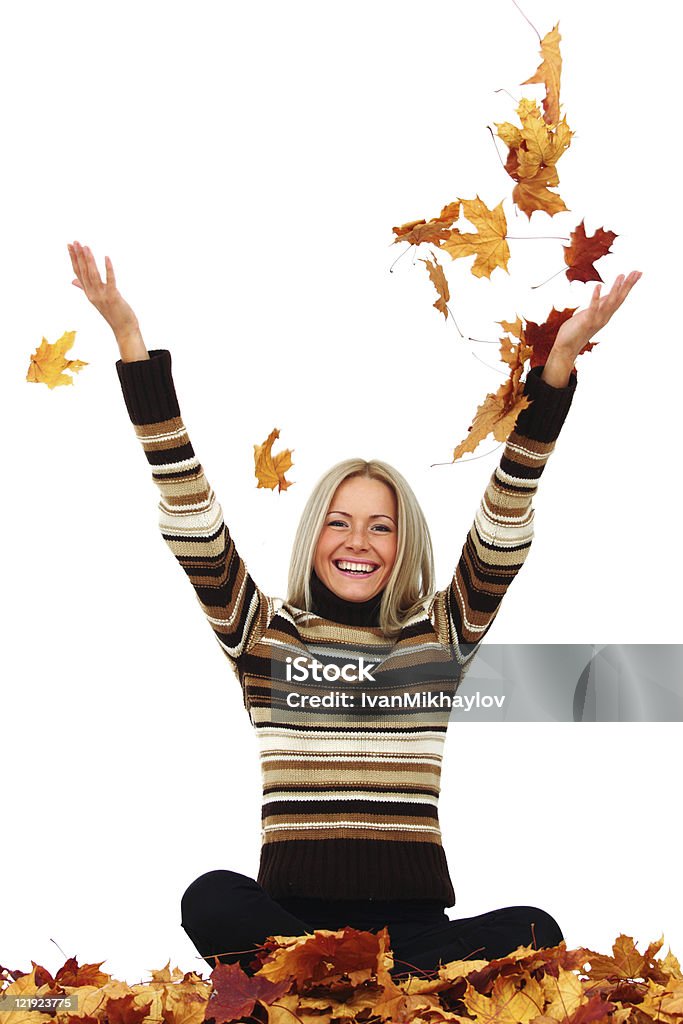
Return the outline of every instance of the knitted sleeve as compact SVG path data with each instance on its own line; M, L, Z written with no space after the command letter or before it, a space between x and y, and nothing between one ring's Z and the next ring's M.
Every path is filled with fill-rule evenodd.
M532 543L534 511L532 504L541 476L571 405L577 381L574 370L566 387L556 388L541 379L544 366L538 366L529 370L523 391L531 400L531 404L521 412L507 441L498 467L493 472L466 540L450 586L436 594L432 614L440 640L457 648L468 661L494 621L505 593L524 563Z
M171 355L167 349L149 350L150 360L116 361L116 367L128 412L152 472L152 478L160 493L158 523L164 540L190 580L197 598L221 648L233 664L265 632L271 612L271 602L256 586L239 555L223 518L222 510L197 458L181 416L171 371Z

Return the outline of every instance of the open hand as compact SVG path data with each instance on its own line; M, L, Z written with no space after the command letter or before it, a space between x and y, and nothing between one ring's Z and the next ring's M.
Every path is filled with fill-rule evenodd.
M106 281L102 281L93 255L90 249L75 241L67 246L76 278L71 283L82 289L89 300L101 314L112 328L117 337L131 335L138 331L138 321L131 307L123 298L117 288L113 265L109 257L105 255Z
M622 274L618 276L610 291L604 296L600 295L601 283L596 284L590 304L587 309L578 311L561 325L553 344L552 353L571 366L581 350L601 328L607 324L618 307L622 304L632 287L643 276L641 271L633 271L627 276Z

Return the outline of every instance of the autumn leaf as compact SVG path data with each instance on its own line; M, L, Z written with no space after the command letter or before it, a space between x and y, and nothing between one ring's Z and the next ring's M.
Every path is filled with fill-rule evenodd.
M490 996L482 995L470 985L463 998L467 1010L476 1015L477 1024L527 1024L542 1013L545 1002L543 990L537 980L529 976L523 989L518 988L513 978L500 975L495 981Z
M468 429L468 437L453 450L453 462L468 452L473 452L482 440L492 433L496 440L505 441L513 429L520 412L531 404L529 399L524 393L524 386L521 380L524 364L531 354L531 349L522 337L516 345L506 336L501 339L501 358L510 368L508 377L495 392L489 393L477 409L472 423ZM521 330L515 323L512 328Z
M577 280L583 282L594 280L602 282L602 278L593 265L593 262L610 252L611 246L617 235L613 232L598 228L592 236L586 236L584 220L570 233L570 246L563 246L565 262L569 268L566 272L566 277L571 281Z
M573 134L564 118L552 127L546 123L537 104L532 100L523 98L518 105L517 112L521 122L521 128L508 122L496 123L497 135L508 147L508 154L505 164L506 172L517 182L512 193L513 202L530 218L533 211L539 210L552 215L568 209L560 196L549 190L560 183L556 163L570 145Z
M439 245L441 241L449 236L453 222L458 219L460 210L460 203L456 201L444 206L439 216L428 221L423 219L408 222L398 227L392 227L395 236L394 243L406 241L415 246L425 242Z
M532 321L526 321L525 334L526 342L532 349L530 363L531 367L545 365L561 325L573 315L578 307L568 308L558 311L553 307L546 321L540 325ZM600 342L592 342L588 341L583 347L578 354L583 354L592 350Z
M274 428L264 442L260 445L254 445L255 474L258 482L256 487L273 489L277 487L279 492L287 489L294 482L286 480L285 474L293 465L291 457L292 450L286 449L275 455L271 454L274 441L279 437L279 429Z
M461 232L454 228L440 246L454 258L465 257L474 254L476 258L471 269L472 273L478 277L489 277L494 269L498 267L506 270L510 254L506 239L507 231L507 224L501 201L492 211L478 196L473 200L461 200L465 218L477 228L477 232Z
M447 302L451 299L448 284L442 266L432 253L432 262L426 259L420 259L426 266L431 280L435 287L438 294L438 298L433 304L438 311L443 313L446 320L448 316Z
M43 337L40 345L30 357L30 363L26 378L27 382L44 383L51 389L60 385L73 385L74 378L62 371L78 372L89 363L81 360L70 360L65 357L65 353L71 348L75 339L76 331L66 332L54 343L50 343Z
M280 996L287 992L291 986L291 976L279 983L275 983L260 975L250 976L246 974L239 964L228 964L218 963L211 976L214 990L206 1006L206 1019L214 1018L216 1024L225 1022L240 1021L246 1016L253 1014L256 1002L272 1003Z
M541 40L541 54L542 60L534 75L521 84L541 83L545 85L546 95L543 100L544 118L549 124L556 124L559 119L559 102L561 71L562 64L559 46L561 38L558 22Z
M670 950L662 960L655 959L664 939L653 941L641 955L630 937L620 934L609 957L581 947L569 951L564 941L551 948L520 947L494 960L450 961L431 971L390 973L394 962L387 926L375 934L347 927L336 931L322 930L295 936L270 936L259 946L249 974L237 964L216 963L209 980L169 965L151 972L151 981L131 985L103 974L104 983L61 987L57 979L93 982L101 964L79 966L72 957L54 975L33 961L31 974L0 967L0 1024L198 1024L267 1019L270 1024L290 1024L297 1018L305 1024L382 1021L388 1024L473 1020L480 1024L672 1024L683 1024L683 982L679 962ZM62 994L77 996L77 1006L46 1014L12 1005L12 999Z

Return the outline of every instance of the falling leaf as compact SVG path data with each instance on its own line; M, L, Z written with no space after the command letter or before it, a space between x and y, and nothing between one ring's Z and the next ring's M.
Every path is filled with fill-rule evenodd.
M530 362L531 367L545 365L561 325L573 315L578 307L568 308L558 311L553 307L546 321L542 324L538 324L532 321L526 321L525 337L532 350ZM591 351L598 343L589 341L583 346L578 355Z
M451 299L448 284L442 266L432 253L433 263L426 259L420 259L426 265L430 278L436 289L438 294L438 298L433 304L438 311L443 313L446 320L448 316L447 302Z
M593 265L593 262L610 252L611 246L617 235L613 232L599 227L592 236L587 236L583 219L570 235L570 246L563 246L565 261L569 269L565 272L568 280L586 282L593 280L603 282L602 278Z
M558 22L544 37L541 42L541 53L542 61L533 76L520 84L526 84L541 83L545 85L546 95L543 100L544 118L549 124L556 124L559 119L559 102L561 69L562 63L559 46L561 38Z
M531 354L531 349L522 337L516 346L507 336L501 339L501 358L510 368L509 376L494 393L489 393L477 409L472 423L468 429L468 437L453 450L453 462L468 452L473 452L482 440L492 433L497 441L506 441L513 428L520 412L531 404L530 400L524 393L524 386L521 379L525 361Z
M285 474L293 465L291 457L292 450L286 449L273 456L272 449L274 441L278 438L280 433L279 429L275 428L271 432L266 440L260 445L254 445L255 474L258 480L257 487L273 489L277 487L279 492L287 489L294 482L286 480Z
M55 343L50 343L43 337L40 345L30 357L30 363L26 378L27 382L44 383L51 389L60 385L73 385L74 378L62 371L78 372L89 363L81 360L70 360L65 358L65 354L74 343L76 331L66 332Z
M428 221L422 220L412 221L392 229L396 236L394 243L404 241L417 245L427 242L439 245L441 241L449 236L453 222L458 219L460 208L459 202L455 201L444 206L439 216Z
M513 202L530 218L533 211L539 210L552 215L568 209L560 196L549 190L560 183L556 163L570 145L573 134L564 117L556 125L550 126L546 123L537 104L532 100L523 98L518 105L517 112L521 122L520 128L508 122L496 123L498 137L508 146L508 154L505 164L506 172L517 182L512 193Z
M506 270L510 254L506 239L507 231L507 224L501 201L495 209L490 210L477 194L475 200L461 200L464 216L477 228L476 232L463 233L454 228L440 246L454 258L464 257L474 254L476 258L471 269L473 274L478 277L489 277L494 269L498 267Z

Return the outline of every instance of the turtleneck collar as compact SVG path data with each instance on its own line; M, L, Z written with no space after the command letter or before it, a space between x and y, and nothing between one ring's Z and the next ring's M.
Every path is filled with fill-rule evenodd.
M312 571L310 583L314 614L331 621L347 625L379 626L379 612L382 599L383 591L364 602L351 602L339 597L322 582L314 571Z

